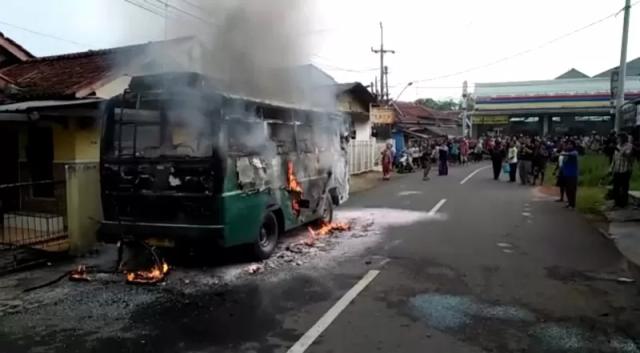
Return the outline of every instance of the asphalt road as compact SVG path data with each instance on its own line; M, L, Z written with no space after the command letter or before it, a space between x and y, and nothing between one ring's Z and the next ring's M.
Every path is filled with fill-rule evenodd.
M363 251L333 258L331 265L292 273L269 281L260 278L237 285L190 295L181 294L142 302L131 308L126 325L114 329L112 335L89 337L74 328L54 331L34 325L34 332L22 335L0 333L0 352L14 353L21 352L289 352L293 353L400 352L640 352L640 307L635 285L615 282L615 278L623 273L621 255L581 215L563 208L531 188L492 180L489 169L481 170L471 178L466 178L484 164L451 168L450 175L423 182L419 173L394 178L371 190L353 196L341 210L379 209L376 222L391 224ZM110 317L91 318L108 330ZM427 215L414 221L400 210ZM0 318L0 325L14 325L19 321ZM128 328L135 328L139 334L127 335ZM90 324L79 321L78 326Z
M452 168L448 177L435 177L424 183L417 174L399 178L369 192L356 196L345 207L383 207L427 211L446 198L439 212L442 219L390 228L383 241L369 250L361 258L344 260L340 273L327 274L323 282L333 282L330 278L352 277L351 286L367 272L361 265L369 260L380 273L339 315L306 351L311 352L627 352L638 352L636 345L640 337L638 296L634 287L603 279L620 274L621 258L613 246L579 215L534 192L532 188L492 180L489 169L483 169L462 185L461 181L482 166L474 165L461 168ZM283 328L274 330L270 336L289 330L288 340L304 333L336 300L323 302L311 302L283 319Z

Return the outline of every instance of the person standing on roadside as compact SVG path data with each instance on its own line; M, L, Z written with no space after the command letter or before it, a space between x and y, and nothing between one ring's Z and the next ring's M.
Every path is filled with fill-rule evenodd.
M530 175L532 170L532 166L533 152L532 147L528 139L523 139L521 147L518 151L518 160L519 174L520 180L522 185L529 185Z
M458 141L457 140L453 140L450 147L449 152L451 159L453 163L459 163L460 161L460 145Z
M569 140L566 148L562 155L564 157L561 169L563 176L567 199L567 208L575 209L576 205L577 190L578 184L578 153L576 149L576 145L573 140Z
M484 141L480 140L479 140L476 145L474 149L474 161L479 162L481 162L483 159L483 152Z
M509 182L513 183L516 182L516 173L518 165L518 149L515 142L508 143L507 163L509 164Z
M449 147L447 146L447 142L445 139L438 148L439 168L439 174L440 176L444 176L448 175L448 165L449 151Z
M533 164L533 185L535 185L539 177L540 181L540 185L544 185L545 173L547 164L548 156L546 147L542 141L536 141L534 145Z
M613 158L615 151L617 140L616 131L612 131L606 139L604 143L603 149L603 153L608 157L610 165L613 161Z
M465 138L463 138L460 143L460 161L462 165L466 165L468 161L469 151L470 153L470 148L468 140Z
M392 148L393 148L391 143L386 143L385 147L381 153L381 161L383 172L383 180L390 180L391 170L392 170L393 162L394 157Z
M492 164L494 180L499 180L500 175L502 170L502 166L505 156L505 152L503 148L502 143L498 140L495 144L490 153Z
M433 148L432 148L430 143L427 143L424 147L422 151L421 157L421 161L423 170L423 181L427 181L430 180L429 174L432 166L432 160Z
M562 154L564 150L563 144L559 143L554 153L554 157L556 160L556 166L554 172L556 176L556 185L559 189L560 193L560 198L555 202L564 202L565 192L565 185L563 176L562 172L562 168L563 162L565 157Z
M632 169L633 157L633 148L626 133L622 133L618 135L618 144L615 148L611 166L611 172L613 176L613 194L615 205L616 207L625 208L628 204L628 195Z

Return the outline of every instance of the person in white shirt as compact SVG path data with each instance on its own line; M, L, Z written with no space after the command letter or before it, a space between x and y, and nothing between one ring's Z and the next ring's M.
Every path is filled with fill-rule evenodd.
M516 174L518 163L518 148L517 148L515 143L511 142L509 145L507 157L507 164L508 162L510 168L509 171L509 182L516 182Z

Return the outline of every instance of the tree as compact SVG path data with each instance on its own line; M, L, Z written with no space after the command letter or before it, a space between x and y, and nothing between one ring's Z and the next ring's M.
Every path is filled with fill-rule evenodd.
M435 110L446 111L461 110L461 103L452 99L442 100L435 100L431 98L420 98L415 101L416 104L419 104Z

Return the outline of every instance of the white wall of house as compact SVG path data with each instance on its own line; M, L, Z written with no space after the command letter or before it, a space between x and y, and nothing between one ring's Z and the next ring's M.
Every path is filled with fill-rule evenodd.
M358 141L368 141L372 139L371 135L372 129L372 125L370 120L366 120L362 119L364 120L355 120L354 123L354 127L356 132L356 136L355 140Z
M376 142L371 136L372 128L368 109L353 99L353 97L347 93L343 93L337 97L337 105L339 110L351 116L356 135L355 139L350 142L349 149L349 166L351 174L359 174L375 170L378 153Z

